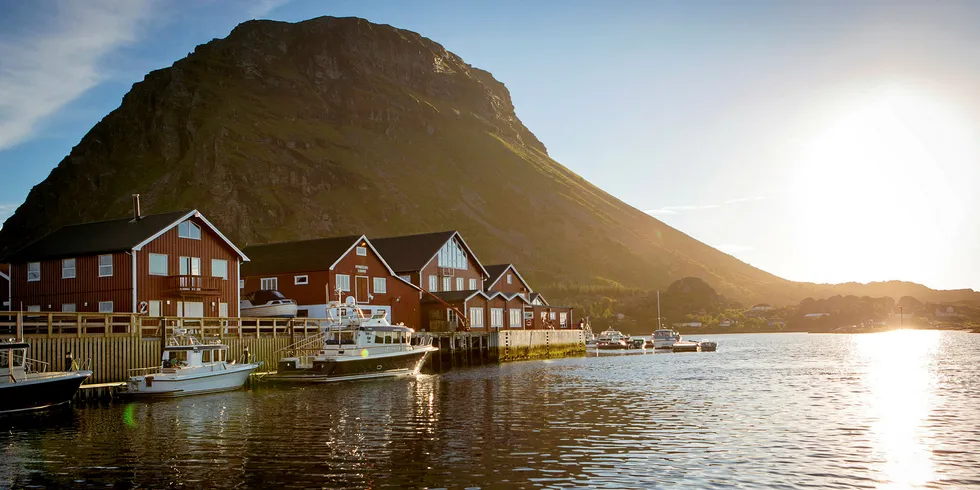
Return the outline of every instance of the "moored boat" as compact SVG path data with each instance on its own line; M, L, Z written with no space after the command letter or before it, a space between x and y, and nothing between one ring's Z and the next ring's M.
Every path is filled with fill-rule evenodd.
M0 414L43 409L67 403L73 398L79 387L93 372L89 370L73 370L62 372L46 372L47 364L25 357L31 345L21 342L0 342Z
M431 345L431 338L419 339L414 336L414 330L403 325L391 325L384 310L369 316L350 302L344 306L335 301L328 305L328 318L333 320L330 327L320 334L282 349L288 355L279 360L277 372L265 378L270 381L297 383L316 383L385 377L414 376L420 371L427 357L439 349Z
M244 295L240 303L240 314L244 317L259 317L292 318L296 317L297 313L297 305L295 301L287 298L278 291L274 290L258 290Z
M171 339L170 344L164 347L161 365L149 368L141 368L130 370L131 375L122 394L133 396L174 397L229 391L240 389L248 378L262 363L248 363L246 357L245 362L226 361L228 346L218 343L200 343L193 337L185 335Z
M596 338L595 349L600 350L622 350L629 349L630 345L628 341L629 337L611 327L604 331Z
M675 342L681 341L681 337L679 333L671 329L659 329L654 332L653 339L654 349L671 349Z
M691 341L684 341L680 340L673 343L671 348L673 352L699 352L701 349L699 342Z
M711 341L701 341L700 344L702 352L715 352L717 349L717 342Z

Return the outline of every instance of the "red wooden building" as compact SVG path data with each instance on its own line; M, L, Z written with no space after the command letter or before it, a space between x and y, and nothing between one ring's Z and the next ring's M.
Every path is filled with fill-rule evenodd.
M9 269L9 264L0 264L0 310L10 310L10 292Z
M14 310L39 311L126 313L145 311L151 316L175 316L198 317L238 316L239 293L238 282L240 264L249 259L197 210L140 216L137 202L133 217L114 220L64 226L6 257L3 261L10 264L11 306Z
M524 309L524 329L566 329L575 328L573 321L573 311L572 307L556 306L551 306L543 296L532 289L512 264L499 264L486 266L489 276L485 283L484 289L488 294L497 293L519 295L527 300Z
M373 312L384 309L393 323L401 322L412 328L418 328L419 308L419 288L399 277L379 254L369 239L362 235L317 239L250 246L244 250L251 260L242 267L243 293L259 290L278 290L285 296L298 302L299 317L326 318L326 306L329 301L345 300L349 296L354 297L361 308Z

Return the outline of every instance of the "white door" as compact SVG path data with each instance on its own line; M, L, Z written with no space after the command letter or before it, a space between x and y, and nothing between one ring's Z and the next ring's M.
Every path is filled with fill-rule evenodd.
M157 300L152 300L148 302L148 317L158 317L162 315L160 315L161 307L161 301Z
M219 303L219 317L223 318L228 317L228 303Z
M184 316L186 317L193 318L204 317L204 302L184 302Z

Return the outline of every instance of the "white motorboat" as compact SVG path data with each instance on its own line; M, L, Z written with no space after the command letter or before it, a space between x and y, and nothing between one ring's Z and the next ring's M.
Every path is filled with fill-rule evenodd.
M45 372L48 364L25 357L30 344L19 342L0 342L0 414L6 413L37 410L67 403L73 398L79 387L92 373L92 371L74 369L63 372Z
M142 396L175 397L229 391L240 389L248 378L262 363L247 363L247 356L242 363L226 360L228 346L216 342L203 344L192 337L184 335L173 339L163 350L163 358L160 366L130 370L131 374L124 391L125 395Z
M332 325L320 334L282 349L288 355L279 360L277 373L266 378L271 381L310 383L317 383L360 379L417 375L429 355L439 349L431 344L431 338L420 339L414 338L414 330L403 325L392 325L388 322L386 311L382 310L372 316L366 314L351 300L345 306L335 301L327 305L328 318Z
M611 327L604 331L596 338L595 349L600 350L625 350L631 348L630 337Z
M263 317L292 318L296 317L297 311L297 305L295 301L287 298L278 291L274 290L258 290L245 295L240 302L240 313L242 317Z
M673 349L674 343L682 341L679 333L671 329L659 329L654 332L653 339L655 349Z

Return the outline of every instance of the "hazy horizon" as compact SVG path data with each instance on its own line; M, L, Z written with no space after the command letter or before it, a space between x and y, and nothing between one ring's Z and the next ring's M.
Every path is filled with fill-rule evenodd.
M199 45L225 36L239 23L255 17L294 22L325 15L358 17L418 32L491 74L509 88L519 117L559 162L623 201L706 243L763 270L794 281L831 283L903 280L939 289L980 289L980 230L968 225L979 218L980 204L969 185L979 182L980 100L973 89L980 81L980 68L969 62L980 54L980 5L880 3L851 4L752 2L736 6L720 2L656 3L652 4L560 2L526 5L515 2L464 4L436 1L406 5L400 2L218 1L200 3L55 1L31 3L0 0L8 15L0 21L0 173L0 219L5 219L95 123L118 106L123 95L150 70L169 66Z

